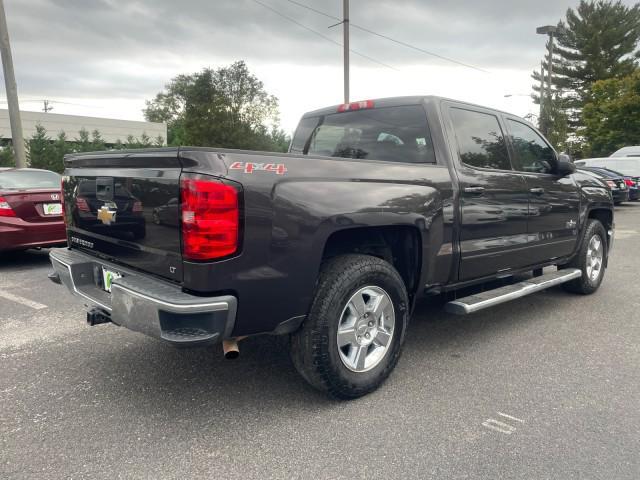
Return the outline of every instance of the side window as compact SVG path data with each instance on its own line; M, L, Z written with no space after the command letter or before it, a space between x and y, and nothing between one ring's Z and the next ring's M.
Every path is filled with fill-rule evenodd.
M517 164L516 169L520 171L532 173L551 173L556 159L554 151L542 138L537 132L525 124L509 119L507 120L511 134L513 146L516 154Z
M318 123L319 119L318 117L309 117L301 119L300 121L293 138L290 149L291 153L302 153L304 149L307 140L311 134Z
M457 108L451 108L450 112L462 162L468 166L492 169L508 170L512 169L502 130L496 116L489 114Z

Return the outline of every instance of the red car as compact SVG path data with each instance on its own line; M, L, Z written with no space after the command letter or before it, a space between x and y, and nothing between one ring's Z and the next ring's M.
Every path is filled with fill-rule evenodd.
M61 177L57 173L45 170L26 168L22 169L8 168L0 168L0 251L56 246L62 246L66 244L66 237L61 200Z

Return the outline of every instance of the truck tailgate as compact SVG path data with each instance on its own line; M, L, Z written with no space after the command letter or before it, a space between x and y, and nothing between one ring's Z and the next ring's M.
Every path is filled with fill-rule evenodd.
M67 158L63 189L64 211L67 227L69 246L129 267L158 275L178 282L182 282L182 267L180 233L180 195L179 186L181 167L177 150L164 150L156 152L145 151L141 153L123 152L113 152L72 156Z

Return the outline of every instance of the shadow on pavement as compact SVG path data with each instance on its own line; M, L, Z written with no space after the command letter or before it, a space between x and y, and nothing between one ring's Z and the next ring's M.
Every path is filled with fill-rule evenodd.
M35 267L44 266L50 263L49 258L49 249L29 249L31 250L19 251L14 251L0 252L0 270L18 267L28 267L32 266Z
M319 410L336 408L339 403L312 389L297 373L288 357L286 337L260 336L247 339L240 344L241 355L236 361L224 360L220 346L180 350L151 339L107 325L93 328L101 329L99 335L82 335L87 343L83 346L70 345L65 349L62 369L80 369L68 377L92 384L92 392L108 398L110 407L148 417L159 416L198 425L216 422L230 425L257 414L266 415L263 421L279 421L283 412L290 416L303 416ZM517 328L536 319L514 310L514 304L495 307L490 314L480 314L472 317L457 317L443 312L443 297L436 297L420 304L411 322L402 358L395 372L380 391L359 400L366 403L375 401L376 395L397 395L402 386L393 382L405 374L412 375L427 371L435 365L448 363L465 355L470 346ZM563 297L570 301L571 296L559 290L550 290L546 295L554 296L553 300L537 304L541 310L557 309ZM530 311L531 305L521 303L519 308ZM102 329L116 329L109 332Z

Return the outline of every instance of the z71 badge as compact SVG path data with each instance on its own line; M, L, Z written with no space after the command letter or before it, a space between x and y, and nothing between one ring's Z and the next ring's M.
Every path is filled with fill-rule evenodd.
M243 170L244 173L251 174L255 171L262 171L273 172L279 175L283 175L288 171L284 164L265 163L239 162L234 162L229 168L232 170Z

